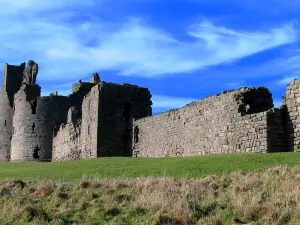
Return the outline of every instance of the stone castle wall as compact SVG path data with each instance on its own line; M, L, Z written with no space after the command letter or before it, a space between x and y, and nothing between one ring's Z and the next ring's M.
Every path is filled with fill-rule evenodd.
M97 156L97 150L98 138L99 126L98 128L99 120L99 114L100 110L99 109L100 91L101 87L99 83L98 85L94 86L91 90L84 98L82 105L82 114L81 137L82 143L81 150L81 157L84 158L96 158Z
M53 139L53 154L52 161L57 161L78 159L89 158L97 158L98 131L99 107L100 85L94 85L90 90L84 97L81 103L74 106L74 110L69 109L68 116L68 120L66 125L61 125L60 128L54 136ZM78 113L82 113L82 115L78 115ZM79 92L79 89L74 92Z
M75 123L70 122L65 125L62 124L58 132L57 132L56 136L53 137L52 157L52 161L76 160L82 158L81 149L82 151L81 134L81 121L79 121Z
M139 119L134 121L133 156L150 157L187 156L203 155L221 153L252 152L271 152L278 151L283 145L281 137L283 129L279 110L272 110L272 96L267 90L261 89L243 89L209 97L199 101L190 104L185 107L160 114L150 117Z

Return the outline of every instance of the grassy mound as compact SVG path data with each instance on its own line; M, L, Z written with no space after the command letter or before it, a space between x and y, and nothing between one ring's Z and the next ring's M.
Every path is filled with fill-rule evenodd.
M256 171L276 166L285 165L294 166L300 163L300 153L290 153L255 154L251 153L235 154L223 154L206 156L177 158L128 158L122 157L102 158L86 160L70 161L50 163L0 163L0 180L11 179L36 180L37 179L50 179L70 181L75 181L84 178L127 178L150 177L189 178L199 178L214 174L218 175L227 174L239 170L247 172Z
M254 172L250 173L236 172L229 175L217 176L211 176L200 179L143 178L129 179L118 179L86 180L74 182L42 181L31 181L13 180L0 182L0 224L4 225L17 224L100 224L128 225L135 224L149 224L154 225L171 224L184 225L203 224L210 225L233 224L271 224L275 225L292 224L300 224L300 166L292 168L282 167L268 169L263 172Z

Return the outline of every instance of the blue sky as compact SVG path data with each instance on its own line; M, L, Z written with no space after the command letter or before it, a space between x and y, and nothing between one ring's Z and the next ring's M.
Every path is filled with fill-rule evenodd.
M37 81L42 87L42 94L46 95L55 90L64 95L71 93L71 84L81 79L87 81L94 72L98 72L101 80L122 83L131 83L149 88L153 96L153 112L157 113L180 107L192 101L219 93L223 90L234 89L244 86L265 86L272 92L275 105L279 106L287 85L291 80L300 78L300 0L283 1L279 0L228 0L109 0L0 0L1 9L0 16L0 69L5 63L18 65L31 59L39 63L40 70Z

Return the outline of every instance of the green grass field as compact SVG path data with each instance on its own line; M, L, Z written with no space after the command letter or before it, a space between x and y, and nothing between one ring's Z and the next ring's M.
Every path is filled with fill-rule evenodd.
M159 177L182 178L199 178L214 174L218 175L227 174L239 170L247 172L254 171L259 171L268 168L282 165L286 165L290 167L297 166L300 162L300 153L290 153L255 154L251 153L235 154L226 154L205 156L178 158L129 158L121 157L103 158L84 160L49 163L0 163L0 180L16 179L31 180L39 180L50 179L70 181L75 181L83 178L90 179L113 178Z

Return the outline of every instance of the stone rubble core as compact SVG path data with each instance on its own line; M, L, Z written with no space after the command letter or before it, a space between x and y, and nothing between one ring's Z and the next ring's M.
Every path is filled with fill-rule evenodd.
M41 96L41 88L36 82L39 65L30 59L27 64L23 63L19 66L5 64L0 95L0 161L56 161L103 157L108 156L165 157L195 156L222 153L251 152L259 153L300 151L300 80L294 80L288 85L281 108L274 108L272 96L268 89L263 87L253 88L244 87L237 90L225 91L219 94L188 104L184 107L152 116L151 97L150 90L135 85L110 83L101 81L98 73L94 73L88 82L80 81L72 85L72 93L68 96L60 96L57 92L53 92L48 96Z

